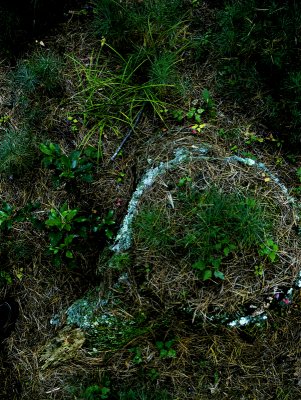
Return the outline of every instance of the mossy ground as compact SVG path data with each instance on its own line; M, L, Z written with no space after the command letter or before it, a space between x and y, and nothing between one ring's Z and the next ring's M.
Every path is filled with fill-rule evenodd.
M161 175L141 197L138 210L152 210L149 237L145 240L145 222L137 219L144 231L134 228L133 243L125 255L113 254L109 247L114 242L91 234L86 241L78 238L79 247L75 251L76 265L71 268L64 259L60 267L55 267L48 251L48 230L36 228L29 219L15 222L12 229L1 233L1 269L10 274L13 283L1 285L1 296L13 295L20 305L20 316L13 334L3 342L0 376L2 384L0 399L87 399L87 387L110 388L106 398L105 390L95 398L124 399L298 399L300 395L300 288L295 288L288 305L282 301L298 273L300 262L300 240L297 234L298 210L283 191L265 170L224 159L234 155L253 158L267 166L290 190L299 186L295 171L301 155L295 154L293 164L282 150L280 140L258 123L256 113L245 116L234 103L225 100L215 89L216 74L209 54L204 63L193 48L185 46L192 40L197 18L204 18L204 29L209 28L215 11L202 4L194 8L189 7L184 22L176 20L177 27L166 44L166 31L154 36L144 32L149 52L145 67L159 57L152 46L172 53L177 61L175 75L158 74L155 67L147 77L153 84L163 84L149 98L137 91L138 84L145 85L144 68L131 83L120 80L120 71L124 71L121 57L88 31L91 16L83 17L79 9L73 12L69 21L61 27L61 32L41 39L43 44L34 43L20 65L31 65L33 54L57 54L60 61L50 73L60 67L60 80L43 79L42 73L33 92L15 85L11 67L1 67L0 81L2 85L0 133L4 139L12 129L29 132L34 143L29 156L1 173L1 200L20 210L30 202L39 204L34 213L35 219L43 224L52 208L59 209L66 201L71 208L81 209L81 216L96 215L103 218L109 210L114 210L114 235L120 226L133 192L147 169L172 160L176 149L183 148L193 152L203 145L210 150L202 159L191 160ZM222 261L221 269L226 279L203 281L192 266L195 253L184 248L189 245L173 241L175 231L181 235L198 216L190 214L188 201L193 202L193 192L201 193L214 185L221 193L254 199L261 209L263 232L270 235L279 248L275 262L259 256L257 247L265 241L261 234L251 246L233 252ZM40 144L48 141L59 144L65 155L88 142L100 152L92 183L71 180L53 184L53 172L41 166ZM91 292L89 311L94 330L69 317L64 311ZM264 323L232 328L226 323L245 314L264 310L268 317ZM144 112L129 141L115 160L110 160L144 101ZM200 113L204 125L198 132L199 121L186 115L193 108L206 110ZM202 94L208 88L215 104L209 107ZM113 85L120 85L124 102L120 105ZM108 102L106 125L101 125L101 113ZM47 355L50 348L59 356L53 363ZM111 37L119 52L125 44ZM264 273L258 277L255 266L261 263ZM129 111L127 101L132 95L136 98ZM54 315L58 315L59 325L50 325ZM125 50L129 55L134 49L129 41ZM173 112L180 110L184 117L179 120ZM171 78L177 90L165 85L171 83ZM110 323L102 323L105 314ZM102 91L100 79L106 83ZM151 20L155 27L160 20ZM6 157L0 146L0 156Z

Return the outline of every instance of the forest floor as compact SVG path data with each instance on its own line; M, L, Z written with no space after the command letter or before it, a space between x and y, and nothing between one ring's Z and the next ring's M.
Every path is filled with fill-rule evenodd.
M259 122L257 112L245 114L236 102L225 101L216 90L216 72L211 61L194 62L194 52L185 45L191 31L186 22L177 26L175 47L178 60L166 58L168 76L170 63L177 65L177 77L174 82L161 83L155 79L147 81L143 73L132 79L137 70L153 56L132 67L133 59L126 59L116 50L114 41L93 36L88 29L91 17L77 10L70 13L70 18L49 35L37 39L15 66L1 64L0 133L1 210L0 215L1 298L15 298L20 308L14 331L3 341L0 367L1 399L151 399L301 399L300 323L301 289L298 285L301 258L299 228L300 180L296 172L301 156L286 150L281 139ZM112 249L133 195L148 170L157 168L165 162L166 169L141 195L130 248L115 253ZM94 331L68 319L66 312L78 299L91 297L93 316L110 318ZM186 161L169 169L180 148L191 154ZM204 6L194 12L209 24L211 11ZM113 158L123 138L130 132L130 138ZM248 324L235 322L244 317L251 320Z

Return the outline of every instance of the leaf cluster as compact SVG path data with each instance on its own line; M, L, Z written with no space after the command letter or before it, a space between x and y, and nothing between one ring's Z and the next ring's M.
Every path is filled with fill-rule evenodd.
M111 210L103 217L93 214L85 215L78 209L70 209L67 203L65 203L58 209L54 208L50 210L47 220L45 222L45 226L48 228L49 244L48 250L53 257L54 265L59 266L63 260L74 259L76 250L79 244L79 240L86 241L92 236L98 233L103 233L107 239L111 239L113 237L113 233L110 227L115 224L113 211Z
M156 346L160 353L160 358L175 358L176 356L176 350L172 348L174 344L174 340L170 340L165 342L161 341L157 341L156 344Z
M54 174L53 178L56 185L61 182L71 180L78 179L84 182L93 182L93 169L95 168L98 157L98 152L94 147L90 146L86 147L83 151L77 150L72 151L69 155L64 154L59 145L51 142L47 144L41 143L39 148L44 155L42 162L43 166L54 170Z

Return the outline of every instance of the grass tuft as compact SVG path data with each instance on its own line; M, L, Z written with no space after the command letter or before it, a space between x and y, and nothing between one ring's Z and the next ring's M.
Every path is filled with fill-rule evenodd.
M61 71L62 65L61 59L53 53L39 51L30 56L27 60L22 60L18 65L14 73L13 77L15 85L22 90L24 94L29 95L38 90L46 94L54 94L61 89L62 75Z
M18 130L12 127L8 127L4 132L1 138L0 145L0 172L8 175L12 175L19 176L28 170L33 166L35 158L35 147L33 139L31 135L27 130L23 129Z
M193 189L187 190L178 190L177 209L160 208L153 206L144 206L136 217L135 224L135 240L137 246L147 248L154 253L163 254L168 257L175 255L184 259L196 269L202 272L201 276L205 280L212 276L211 270L215 270L215 277L224 278L218 272L224 261L235 253L245 253L258 248L263 238L272 236L272 224L269 216L259 201L251 197L245 197L238 193L225 193L212 186L204 192L198 192Z

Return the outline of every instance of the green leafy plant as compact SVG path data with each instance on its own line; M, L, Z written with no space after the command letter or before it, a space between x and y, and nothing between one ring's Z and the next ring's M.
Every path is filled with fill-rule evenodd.
M50 241L49 250L55 257L55 264L59 264L63 253L67 258L71 259L74 257L73 252L71 248L73 241L78 235L74 233L75 229L74 225L76 222L81 223L86 222L86 218L83 217L75 218L78 213L78 209L69 209L66 202L60 209L51 209L49 213L48 218L45 222L45 225L50 229L49 238Z
M0 229L6 229L8 230L12 228L14 222L16 222L16 211L14 207L7 203L3 203L2 208L0 211Z
M87 216L81 215L79 217L79 209L70 209L67 203L65 203L58 209L51 209L45 224L49 231L49 252L53 255L54 265L59 266L64 259L74 259L75 243L75 239L81 239L86 240L89 235L104 232L107 239L111 239L113 237L113 233L110 227L115 223L113 217L114 213L111 209L103 218L93 213Z
M183 120L185 116L184 111L179 109L180 110L172 110L170 111L173 118L177 120L176 121L180 122L183 121ZM167 108L166 110L163 111L168 112Z
M177 185L179 188L183 187L192 182L192 178L190 177L181 177L178 182Z
M205 111L206 110L202 108L198 108L192 107L186 115L187 118L190 119L194 119L196 123L201 123L201 117L202 115Z
M115 269L119 271L122 271L127 268L131 265L131 258L129 253L115 253L111 258L109 262L109 267L113 269Z
M126 173L121 171L121 172L118 173L116 180L117 183L123 183L125 176L126 178Z
M267 259L273 263L274 262L277 260L277 254L279 250L279 248L277 244L271 239L267 239L265 242L260 245L260 248L258 252L260 256L266 257Z
M1 254L5 254L8 260L10 261L6 267L3 262L0 272L0 282L8 285L12 284L11 262L22 261L24 264L24 261L29 259L29 252L30 254L30 259L32 255L32 249L28 250L22 243L22 241L16 240L16 233L19 228L18 224L24 222L31 223L37 230L41 227L40 223L33 213L39 206L38 202L37 204L27 203L24 207L20 208L13 206L6 202L3 202L0 211L0 224ZM22 273L20 272L16 275L19 280Z
M141 349L139 347L135 347L128 350L132 353L133 353L133 355L132 362L137 365L143 363L143 358Z
M0 125L4 125L7 124L8 120L9 122L11 118L9 115L5 115L5 116L0 117Z
M26 204L23 208L17 208L13 206L6 202L3 202L0 211L0 231L6 233L12 229L14 225L20 222L29 221L33 223L37 228L40 226L38 221L31 213L39 207L39 203L34 204L30 203Z
M69 116L68 115L67 120L70 125L70 129L72 133L74 133L78 131L79 129L78 127L79 121L75 118L71 116Z
M89 220L92 227L92 232L95 233L99 232L102 230L104 230L106 238L108 239L112 239L113 237L113 232L111 228L115 223L114 216L114 212L113 210L109 210L105 216L103 217L93 214L89 217Z
M45 167L54 169L55 172L54 181L58 185L61 181L79 179L85 182L93 182L93 169L98 158L98 152L94 147L90 146L86 147L83 151L77 150L72 151L69 155L64 154L59 145L51 142L47 144L41 143L40 146L40 150L44 155L42 163Z
M110 388L104 386L100 387L99 385L90 385L82 392L81 397L83 399L88 400L92 400L109 399L110 397Z
M220 257L218 258L209 258L208 262L207 263L203 261L198 261L192 265L192 268L196 269L196 270L201 272L201 277L203 281L210 279L214 276L215 278L224 279L224 274L219 270L221 263L222 259Z
M174 340L170 340L166 342L161 341L157 341L156 343L156 346L160 353L160 358L175 358L176 356L176 350L171 347L174 345Z
M159 373L155 368L151 368L148 372L147 375L150 379L151 381L155 381L159 378L160 374Z
M0 281L2 284L11 285L13 281L12 278L12 276L7 272L3 270L0 270Z
M161 111L171 115L176 121L181 122L186 118L190 121L192 120L195 124L191 128L196 130L199 132L207 125L203 121L208 121L216 116L216 106L208 89L204 89L200 100L196 99L192 101L193 106L186 112L180 109L171 110L167 109L167 108ZM196 106L199 102L199 107Z
M260 265L256 265L255 267L254 274L255 272L255 276L262 277L264 274L264 267L261 263Z
M272 129L282 133L286 141L290 143L295 143L299 136L299 128L301 121L300 105L301 97L300 87L301 77L300 71L301 65L300 60L295 57L297 44L293 41L301 27L300 13L301 9L299 3L284 2L280 4L266 0L236 1L226 0L221 6L217 16L217 28L212 35L212 50L215 54L218 66L217 82L219 91L229 98L243 105L246 109L250 109L250 100L254 109L258 110L258 114L265 123ZM275 81L279 83L275 86Z
M205 88L202 92L202 104L206 112L210 118L214 118L216 115L216 105L213 99L209 90Z
M51 209L48 218L45 222L45 225L49 227L55 227L57 230L62 231L71 231L72 225L78 212L78 209L69 209L67 203L65 203L60 209L60 210L55 209ZM85 218L83 221L81 218L79 222L86 222Z
M139 212L134 222L134 233L135 241L142 244L154 252L158 251L167 257L179 256L192 266L199 278L205 281L213 278L224 279L224 274L222 270L223 264L233 256L236 252L247 251L253 248L258 249L261 243L260 237L265 237L272 229L272 220L256 199L235 193L224 193L213 186L202 192L198 192L193 185L186 185L185 190L179 186L177 196L177 212L172 212L166 209L153 206L142 208Z

